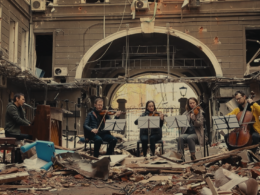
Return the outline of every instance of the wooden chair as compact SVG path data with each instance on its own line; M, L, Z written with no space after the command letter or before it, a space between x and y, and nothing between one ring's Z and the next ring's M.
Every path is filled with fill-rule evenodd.
M86 144L89 143L90 149L90 155L92 155L92 151L91 144L94 144L94 141L93 140L89 140L87 137L85 140L85 147L84 147L86 151ZM105 141L104 141L103 141L102 145L103 144L107 145L107 149L108 151L109 143Z
M141 147L139 147L142 142L141 141L140 139L138 142L137 140L137 157L141 156L140 155L140 149L139 148ZM164 150L163 149L164 145L162 140L158 140L160 141L155 142L155 144L161 144L162 152L162 154L164 154Z

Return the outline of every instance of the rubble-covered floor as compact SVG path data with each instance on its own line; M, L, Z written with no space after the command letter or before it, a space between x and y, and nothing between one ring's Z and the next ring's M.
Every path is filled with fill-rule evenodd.
M105 145L101 147L100 153L103 154L99 159L95 159L90 153L89 146L85 152L83 148L84 143L77 143L78 150L74 152L64 153L57 154L53 161L54 165L47 171L33 168L24 164L9 164L6 168L1 163L0 182L0 194L84 194L106 194L113 195L150 194L176 194L180 195L197 194L201 194L205 195L216 194L257 195L260 182L260 161L259 152L255 155L251 155L250 149L258 146L250 146L242 149L231 151L227 151L224 143L220 143L215 146L209 147L209 157L203 157L203 148L196 147L197 161L190 161L189 150L185 149L185 162L181 163L174 153L176 150L176 143L166 141L164 145L164 150L165 154L160 155L161 147L157 144L155 156L142 157L136 157L136 141L131 142L123 141L119 143L115 149L115 155L109 156L104 155L106 150ZM24 157L29 159L38 158L32 148L31 153ZM69 148L73 149L74 143L69 141ZM6 159L10 160L9 152Z

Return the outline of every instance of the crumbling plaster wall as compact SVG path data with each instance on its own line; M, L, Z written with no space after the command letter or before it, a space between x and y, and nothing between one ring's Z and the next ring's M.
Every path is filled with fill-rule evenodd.
M245 55L244 48L245 42L243 26L242 24L238 24L238 21L229 21L218 23L217 21L209 22L202 22L199 21L195 22L189 22L180 24L176 23L171 23L171 27L174 29L189 33L189 35L193 36L208 46L219 60L223 72L225 77L242 77L245 70ZM103 29L102 25L98 25L92 28L90 28L85 36L85 45L83 45L83 35L87 27L94 23L89 21L84 22L82 21L60 21L59 26L64 30L64 36L62 33L56 34L55 41L55 66L63 66L68 67L69 73L67 82L70 82L74 80L77 65L87 50L92 46L103 38ZM106 30L106 36L111 34L117 32L118 26L114 25L113 26L107 25ZM54 22L44 22L38 25L41 29L47 28L51 25L55 26ZM163 23L158 20L154 24L160 26L165 26L166 22ZM139 26L138 21L135 25L130 23L130 29ZM126 29L124 25L121 29L122 30ZM215 41L217 37L218 42ZM169 23L172 20L168 20Z
M242 15L237 17L237 13L233 13L234 2L213 2L210 4L204 4L197 10L187 9L183 9L183 19L181 19L180 11L181 3L176 1L176 3L165 1L159 5L155 21L155 26L160 26L165 27L166 23L170 23L170 28L184 32L196 38L208 46L218 59L225 77L243 77L246 68L245 34L245 28L250 25L258 25L260 16L252 12L251 16L244 15L243 10L249 10L251 5L258 3L254 1L246 1L236 2L236 8ZM54 55L55 61L54 66L63 66L68 67L69 72L67 82L74 81L75 72L78 64L85 53L96 43L104 38L103 13L103 6L95 4L86 6L74 5L71 7L55 7L55 11L51 12L51 8L48 9L45 14L39 15L34 15L34 27L37 31L49 29L60 31L55 34L55 48ZM110 5L105 8L106 12L105 35L106 37L118 31L122 17L122 13L124 9L124 4L116 4L113 8L113 2L111 1ZM125 24L129 23L129 28L140 27L140 17L150 17L153 10L153 4L151 4L150 11L144 12L137 12L136 19L132 20L131 15L130 5L127 5L124 18L120 30L125 30ZM85 68L86 75L91 73ZM101 53L97 57L103 55Z
M19 66L21 63L21 43L22 29L26 30L24 31L29 31L29 23L30 19L29 10L29 5L23 0L18 0L14 1L10 0L0 0L0 5L2 9L2 13L1 32L1 37L2 41L0 44L4 55L6 59L9 59L9 47L10 21L12 20L16 22L18 22L18 59L17 61Z

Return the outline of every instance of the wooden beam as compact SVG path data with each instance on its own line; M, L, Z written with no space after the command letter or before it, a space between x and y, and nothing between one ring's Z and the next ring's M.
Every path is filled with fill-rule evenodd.
M180 164L185 164L197 162L199 161L208 159L221 156L224 155L229 155L227 154L232 155L238 153L239 151L252 149L258 147L260 144L256 144L256 145L249 146L241 148L227 152L223 153L210 156L199 159L192 161L184 162Z
M161 155L156 155L167 160L171 162L177 163L181 163L179 161L173 160L168 158Z
M24 188L32 188L32 186L28 185L0 185L0 189L9 189Z
M207 177L206 180L207 183L213 195L218 195L218 193L210 178L211 177Z

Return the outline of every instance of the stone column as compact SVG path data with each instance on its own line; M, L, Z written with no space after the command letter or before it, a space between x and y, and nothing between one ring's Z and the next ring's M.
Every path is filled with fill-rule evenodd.
M183 114L185 111L185 107L187 100L187 98L181 98L178 100L180 103L180 114Z
M126 106L127 100L123 99L119 99L117 100L118 104L118 109L121 111L125 112L126 110ZM120 119L125 119L126 117L126 115L122 115L121 114Z
M126 106L127 100L123 99L119 99L117 100L118 104L118 109L123 112L126 112ZM123 131L118 131L118 133L120 133L124 135L126 130L126 125ZM120 119L125 119L126 118L126 114L122 114L121 116L120 114Z

